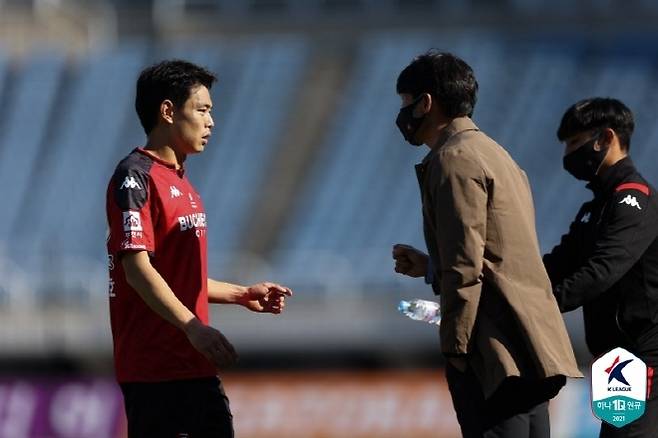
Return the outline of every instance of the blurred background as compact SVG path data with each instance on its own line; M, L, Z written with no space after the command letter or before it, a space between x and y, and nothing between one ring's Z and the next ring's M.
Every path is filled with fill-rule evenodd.
M393 272L391 245L404 242L423 248L419 194L413 167L427 151L406 145L394 124L400 102L395 90L396 75L418 54L432 48L456 53L472 66L481 87L474 122L509 151L528 173L535 196L538 232L543 252L555 245L589 192L561 169L562 148L554 135L563 111L578 99L597 95L621 98L635 113L637 125L630 153L647 180L658 182L656 109L658 101L658 1L641 0L0 0L0 183L3 225L0 229L0 438L40 437L100 438L125 436L122 402L113 378L108 312L105 188L118 160L145 140L133 107L135 79L142 67L165 58L185 58L218 72L219 82L213 89L215 132L203 155L187 160L188 174L204 198L209 222L210 274L215 278L245 284L271 279L289 286L296 292L282 316L255 315L231 306L214 307L211 321L234 343L242 358L236 367L222 375L232 404L238 437L451 437L460 436L443 375L436 327L403 318L396 309L400 299L433 297L422 281L402 278ZM589 381L571 381L552 406L553 436L560 438L597 436L598 426L589 409ZM584 373L592 361L584 346L580 313L564 315Z

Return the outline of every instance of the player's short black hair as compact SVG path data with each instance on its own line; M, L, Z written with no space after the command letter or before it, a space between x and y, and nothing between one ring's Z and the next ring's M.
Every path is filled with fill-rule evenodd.
M141 72L137 81L135 107L142 126L148 135L157 124L159 107L164 100L171 100L175 107L180 108L189 97L193 88L202 85L209 89L216 80L216 76L204 68L183 60L166 60L146 68Z
M615 131L619 139L621 147L626 150L630 149L630 142L634 127L634 119L633 114L629 108L619 100L612 98L595 97L582 100L569 107L563 116L559 127L557 131L557 138L562 142L571 137L585 131L598 128L602 129L609 128Z
M435 97L447 117L452 118L463 116L472 116L477 99L478 84L475 78L473 71L469 65L461 59L450 53L431 50L416 57L398 76L396 88L398 94L410 94L415 98L424 93L429 93Z

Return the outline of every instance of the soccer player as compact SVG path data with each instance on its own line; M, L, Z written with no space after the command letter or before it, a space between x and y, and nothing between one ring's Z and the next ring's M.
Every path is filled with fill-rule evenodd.
M650 377L658 364L658 199L655 189L639 174L629 156L629 152L634 123L632 111L618 100L609 98L590 98L578 102L566 110L557 133L558 139L565 144L564 169L577 179L587 182L595 197L581 206L567 234L562 237L560 244L544 257L544 262L553 285L553 291L561 310L567 312L583 306L586 342L592 354L598 356L616 347L624 347L645 361ZM649 378L648 397L644 415L634 422L620 428L602 422L600 438L658 437L658 383Z
M550 433L548 402L566 382L566 377L581 377L568 336L540 256L535 227L533 202L526 175L503 148L478 129L472 120L478 86L472 70L464 61L450 54L431 51L416 58L399 75L396 88L402 103L396 123L406 140L413 145L427 144L430 152L416 168L421 192L425 237L429 255L408 245L396 245L393 249L396 272L415 277L424 277L440 297L442 312L440 331L441 351L447 359L446 376L454 407L464 437L547 438Z
M233 363L237 356L233 346L220 332L208 325L208 302L239 304L255 312L281 313L286 296L292 295L290 289L273 283L262 283L246 287L209 279L207 275L207 223L202 200L186 176L184 163L188 155L202 152L208 143L214 123L211 115L212 103L209 91L216 78L211 72L185 61L166 61L145 69L137 81L135 109L148 138L145 147L135 149L118 164L107 189L107 217L110 232L107 242L110 276L110 311L116 374L124 396L129 437L233 437L232 415L217 370Z

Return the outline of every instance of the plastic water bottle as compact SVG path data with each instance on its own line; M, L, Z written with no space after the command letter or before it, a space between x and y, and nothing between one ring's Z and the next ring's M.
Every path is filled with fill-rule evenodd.
M401 313L414 320L427 322L431 324L439 325L441 320L440 307L439 303L431 301L419 299L414 299L410 301L401 300L398 306L398 309Z

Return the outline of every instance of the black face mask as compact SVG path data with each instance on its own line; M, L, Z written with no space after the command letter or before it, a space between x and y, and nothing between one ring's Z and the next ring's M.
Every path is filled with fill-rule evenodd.
M608 147L597 152L594 148L595 143L599 138L598 134L595 138L584 144L574 151L564 156L563 161L563 165L564 169L577 179L587 181L592 181L596 174L608 151Z
M396 125L404 137L407 142L415 146L419 146L423 143L417 140L415 136L425 119L426 114L419 118L413 117L413 110L417 103L424 97L421 95L410 104L400 109L399 113L396 119Z

